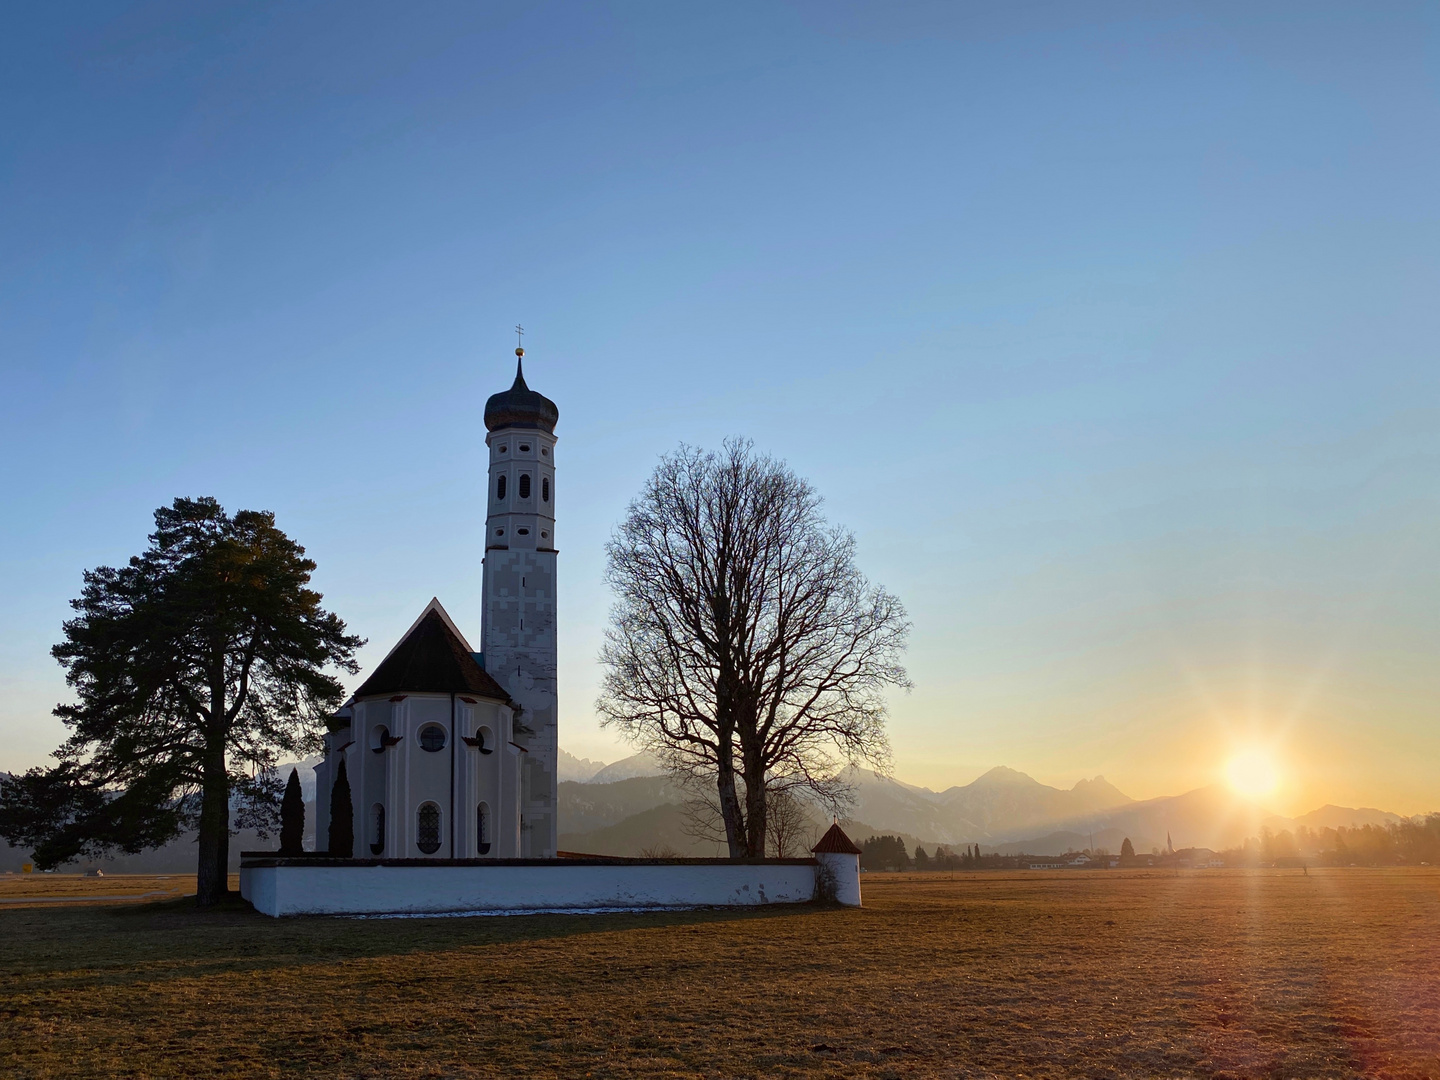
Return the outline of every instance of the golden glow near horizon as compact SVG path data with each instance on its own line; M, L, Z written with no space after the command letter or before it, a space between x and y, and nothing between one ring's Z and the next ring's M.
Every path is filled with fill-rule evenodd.
M1239 795L1250 800L1258 800L1273 795L1280 785L1281 773L1273 754L1262 747L1247 747L1235 753L1225 765L1225 777L1231 788Z

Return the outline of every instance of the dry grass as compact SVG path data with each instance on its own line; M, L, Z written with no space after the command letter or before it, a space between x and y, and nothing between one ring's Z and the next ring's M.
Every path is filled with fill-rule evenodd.
M866 876L866 909L486 919L273 921L239 908L200 914L182 902L105 907L0 908L0 1076L699 1076L1440 1077L1440 871L1412 870L1252 871ZM120 879L86 881L98 893Z
M58 903L80 902L95 904L176 898L196 892L196 875L118 875L95 879L73 874L6 874L0 877L0 908L7 909L22 906L47 906ZM238 875L231 875L231 889L238 889Z

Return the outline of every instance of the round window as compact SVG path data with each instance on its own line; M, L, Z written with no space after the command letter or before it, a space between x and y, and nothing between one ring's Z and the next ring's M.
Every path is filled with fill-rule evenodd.
M419 733L419 742L422 749L429 752L438 752L446 746L446 734L444 728L437 724L430 724L423 727Z

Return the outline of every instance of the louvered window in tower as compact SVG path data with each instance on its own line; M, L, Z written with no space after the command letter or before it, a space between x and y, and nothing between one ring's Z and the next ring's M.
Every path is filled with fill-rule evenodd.
M542 500L546 502L550 501L550 482L547 476L546 478L542 478Z
M519 478L518 491L518 496L521 500L530 498L531 483L529 474L521 474Z
M506 496L507 477L502 475L497 479L496 488L496 496L497 500L503 501Z

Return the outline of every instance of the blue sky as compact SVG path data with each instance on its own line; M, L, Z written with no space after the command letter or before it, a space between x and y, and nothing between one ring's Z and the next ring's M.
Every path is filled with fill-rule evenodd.
M1277 807L1374 803L1406 812L1440 809L1440 362L1440 11L1425 5L368 4L40 5L11 11L0 51L0 769L38 765L64 734L48 711L66 690L49 652L84 570L141 549L153 509L179 495L215 494L228 508L269 508L319 562L317 584L378 659L433 594L478 631L485 396L510 382L514 323L526 324L527 374L559 407L562 746L594 758L626 753L593 722L605 538L661 452L744 434L812 480L859 539L862 567L910 606L914 692L894 699L891 731L899 777L938 788L1002 762L1059 785L1100 772L1137 798L1210 783L1239 746L1272 746L1286 773Z

